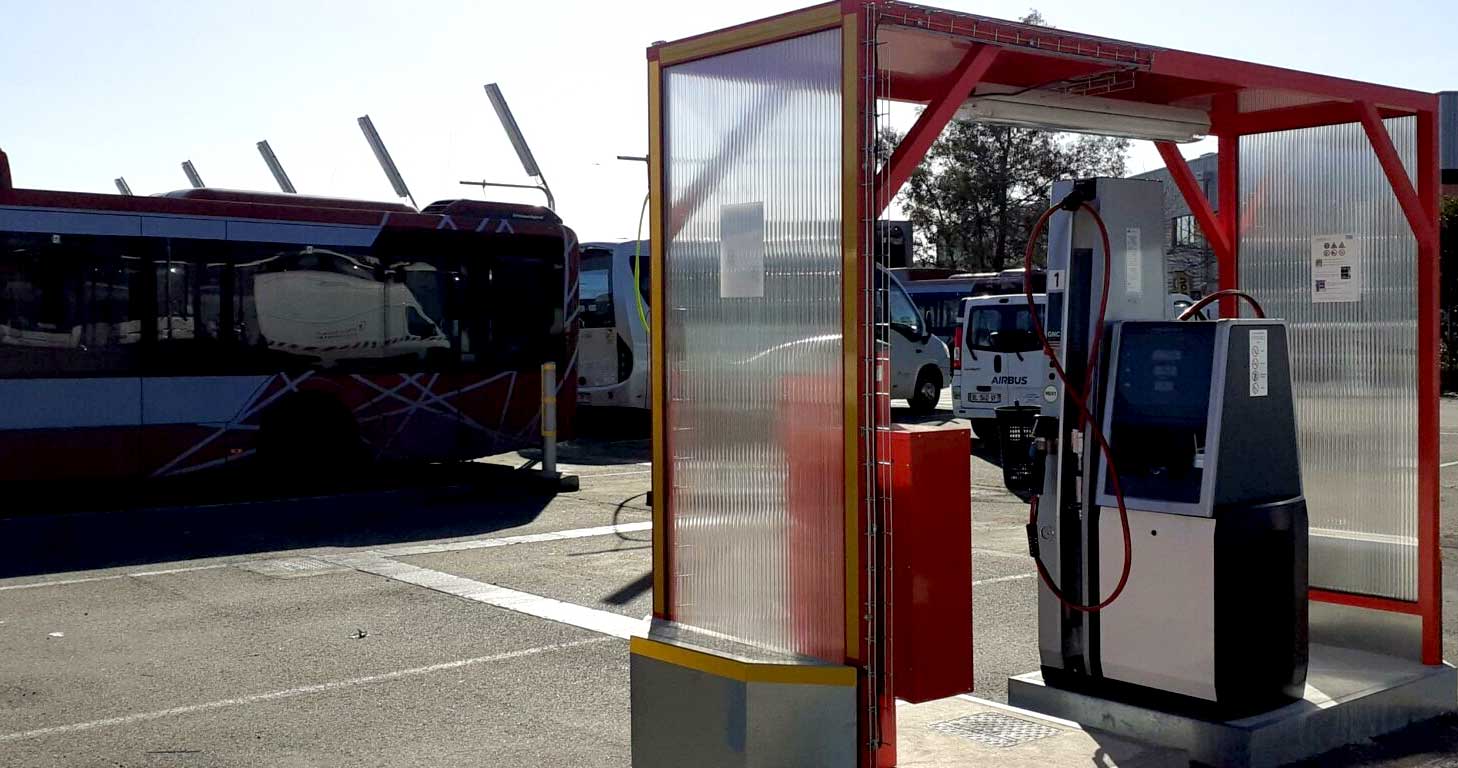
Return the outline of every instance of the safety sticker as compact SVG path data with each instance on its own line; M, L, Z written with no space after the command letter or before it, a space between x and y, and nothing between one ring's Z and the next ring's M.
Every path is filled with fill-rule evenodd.
M1268 331L1264 329L1252 329L1249 336L1249 397L1263 397L1268 395Z
M1125 258L1126 294L1133 296L1142 295L1142 238L1140 228L1126 228Z
M1312 265L1312 303L1360 302L1362 293L1362 266L1359 245L1352 234L1322 235L1313 238L1311 251Z

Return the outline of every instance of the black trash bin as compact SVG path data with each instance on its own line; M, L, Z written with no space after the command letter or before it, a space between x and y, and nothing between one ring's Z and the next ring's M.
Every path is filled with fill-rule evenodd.
M1024 500L1028 500L1041 490L1042 476L1041 466L1035 461L1034 442L1034 426L1041 409L1036 406L1013 405L1000 407L995 410L1004 483L1009 490Z

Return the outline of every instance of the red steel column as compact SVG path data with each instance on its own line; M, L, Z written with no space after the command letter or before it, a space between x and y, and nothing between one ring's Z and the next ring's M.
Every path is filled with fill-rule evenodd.
M1419 235L1417 267L1418 309L1418 487L1419 605L1423 619L1422 659L1424 664L1435 665L1442 663L1442 595L1439 535L1439 406L1440 378L1438 362L1440 289L1438 156L1439 142L1435 111L1424 111L1417 114L1417 192L1424 217L1429 223L1428 236Z
M1240 134L1229 124L1237 109L1236 96L1228 95L1216 98L1214 116L1217 127L1218 145L1217 168L1217 214L1229 239L1229 252L1218 257L1219 289L1239 289L1239 257L1241 233L1239 210L1239 152ZM1234 317L1238 310L1237 299L1229 298L1220 301L1220 317Z

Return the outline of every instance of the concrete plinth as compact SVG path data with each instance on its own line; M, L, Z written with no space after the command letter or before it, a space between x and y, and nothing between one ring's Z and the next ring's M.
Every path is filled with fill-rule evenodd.
M1264 714L1227 721L1209 721L1047 686L1038 672L1009 678L1008 698L1010 705L1070 721L1120 737L1180 750L1191 760L1218 766L1275 766L1310 758L1339 747L1369 739L1458 709L1458 672L1451 666L1426 667L1408 660L1330 646L1312 645L1305 699Z

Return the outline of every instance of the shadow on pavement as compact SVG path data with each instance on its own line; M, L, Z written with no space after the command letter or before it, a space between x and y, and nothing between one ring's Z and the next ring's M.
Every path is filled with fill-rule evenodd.
M104 500L87 493L60 505L50 504L29 514L0 518L0 578L329 546L360 547L484 534L533 521L553 498L552 492L504 465L470 464L381 469L348 485L253 488L253 494L243 494L228 484L244 480L238 476L211 479L214 490L195 483L184 486L161 483Z

